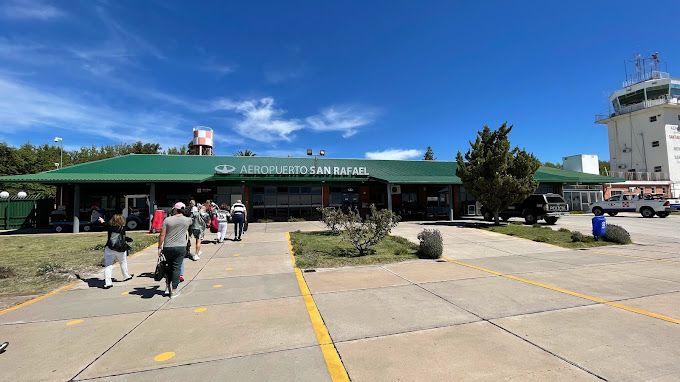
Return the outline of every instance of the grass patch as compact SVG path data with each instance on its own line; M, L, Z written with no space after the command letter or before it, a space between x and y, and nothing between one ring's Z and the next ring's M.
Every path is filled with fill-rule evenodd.
M301 232L297 231L290 234L294 254L297 266L302 269L307 269L363 265L382 264L417 259L418 245L398 236L389 236L372 248L371 255L359 256L358 252L348 243L341 240L342 236L329 231Z
M290 217L288 220L288 222L305 222L308 221L304 218L300 218Z
M523 238L534 241L551 244L567 248L583 248L596 247L610 245L614 245L614 243L608 242L601 239L597 241L579 242L573 242L570 230L560 230L556 231L551 229L538 229L531 226L521 225L508 225L506 226L495 226L484 228L489 231Z
M259 219L258 218L257 223L271 223L274 221L271 219Z
M581 214L585 214L588 212L582 211L570 211L570 214L576 215Z
M65 234L0 236L0 247L3 251L0 255L0 298L11 296L40 294L67 284L74 279L75 274L86 274L96 272L104 266L103 249L107 239L107 233L97 234ZM133 238L131 254L143 249L158 241L158 235L152 235L142 232L132 232L127 235Z

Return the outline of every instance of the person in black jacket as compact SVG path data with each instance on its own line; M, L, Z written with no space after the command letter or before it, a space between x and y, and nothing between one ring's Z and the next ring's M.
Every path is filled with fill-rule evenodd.
M126 220L124 216L120 214L116 214L111 218L110 223L105 223L103 218L99 217L99 222L103 224L108 233L108 239L104 250L105 264L105 282L104 289L108 289L112 287L112 271L115 259L118 258L123 276L123 281L127 281L133 278L134 275L129 275L127 267L127 252L129 247L127 243L133 240L126 236Z

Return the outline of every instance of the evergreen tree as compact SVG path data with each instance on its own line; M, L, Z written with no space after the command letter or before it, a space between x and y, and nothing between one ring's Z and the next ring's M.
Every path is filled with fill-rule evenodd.
M563 169L563 165L558 163L546 162L545 162L541 165L543 166L553 168Z
M508 135L513 128L505 123L497 130L491 131L487 125L479 133L475 143L470 142L471 148L464 157L459 150L456 159L459 166L455 173L461 180L467 191L471 193L476 199L494 214L495 224L499 226L499 212L514 203L521 202L536 190L538 183L533 176L540 166L540 162L531 154L516 147L511 150Z
M428 146L427 149L426 154L425 152L423 160L436 160L436 158L434 156L431 146Z

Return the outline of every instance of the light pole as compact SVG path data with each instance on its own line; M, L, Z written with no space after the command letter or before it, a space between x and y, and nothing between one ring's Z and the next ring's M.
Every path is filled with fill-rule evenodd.
M325 156L325 150L320 150L318 155L314 155L312 149L307 149L307 155L310 156L314 156L314 165L315 171L318 171L317 162L318 156Z
M59 169L63 168L63 138L59 137L55 137L53 142L60 142L60 158ZM60 186L60 201L59 206L61 207L63 204L63 186Z

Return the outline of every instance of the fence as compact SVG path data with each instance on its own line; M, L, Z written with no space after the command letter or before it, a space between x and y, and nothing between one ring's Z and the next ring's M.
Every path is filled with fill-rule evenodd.
M17 196L13 196L4 199L0 199L0 229L5 230L25 228L44 228L49 226L49 218L54 205L54 199L45 197L40 194L26 196L22 199Z

